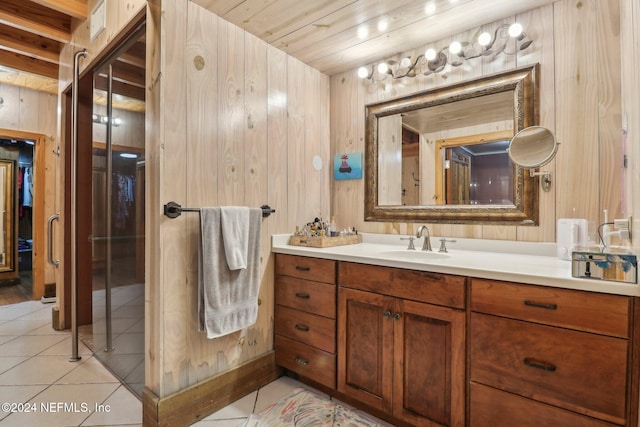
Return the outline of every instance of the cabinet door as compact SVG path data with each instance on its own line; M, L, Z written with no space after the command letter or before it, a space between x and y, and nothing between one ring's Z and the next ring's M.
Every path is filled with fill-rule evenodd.
M394 338L396 342L394 362L393 415L416 426L430 426L434 423L446 426L464 426L465 422L465 312L459 310L399 299L395 303L394 316Z
M338 390L373 407L391 412L393 340L393 298L381 295L350 289L340 288L339 293L338 326Z

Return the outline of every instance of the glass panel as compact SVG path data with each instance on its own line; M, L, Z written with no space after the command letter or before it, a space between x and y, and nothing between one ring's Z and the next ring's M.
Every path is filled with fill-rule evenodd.
M131 41L125 42L125 48L110 62L94 73L92 190L93 232L92 242L93 278L93 353L131 390L140 395L144 386L144 201L145 197L144 104L144 30Z

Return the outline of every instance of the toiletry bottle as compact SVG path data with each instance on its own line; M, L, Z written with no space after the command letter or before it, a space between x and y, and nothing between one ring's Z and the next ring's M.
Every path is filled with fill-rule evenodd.
M333 216L329 225L329 234L332 238L333 237L337 236L337 231L335 219L335 216Z

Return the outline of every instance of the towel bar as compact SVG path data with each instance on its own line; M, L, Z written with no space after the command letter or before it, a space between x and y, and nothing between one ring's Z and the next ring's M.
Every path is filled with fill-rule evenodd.
M177 203L172 201L164 205L164 215L170 218L175 218L179 216L184 212L199 212L201 208L185 208ZM262 213L262 217L265 218L276 212L276 210L267 205L261 205Z

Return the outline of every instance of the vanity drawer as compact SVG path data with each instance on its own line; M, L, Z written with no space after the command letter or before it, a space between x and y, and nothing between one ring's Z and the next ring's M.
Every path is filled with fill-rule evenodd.
M335 353L335 320L278 305L275 307L275 333L301 342L331 353Z
M277 304L319 315L330 318L335 319L336 305L336 286L324 283L308 281L286 276L277 276L275 286L275 300Z
M307 257L280 254L276 254L275 263L275 271L276 275L282 275L320 282L335 284L336 261Z
M284 367L302 376L310 379L331 388L335 388L336 376L336 357L335 355L278 335L275 336L276 364Z
M538 402L476 383L472 382L470 386L470 427L511 427L515 426L522 427L558 426L585 427L615 427L616 425Z
M338 282L340 286L352 288L417 301L455 308L465 309L465 277L444 274L378 266L366 265L348 262L339 262L338 269Z
M554 288L550 287L518 284L482 279L471 279L471 310L546 324L571 328L625 338L629 337L630 297Z
M470 322L470 380L515 393L577 412L622 424L625 420L625 405L628 344L627 340L504 318L472 312Z

